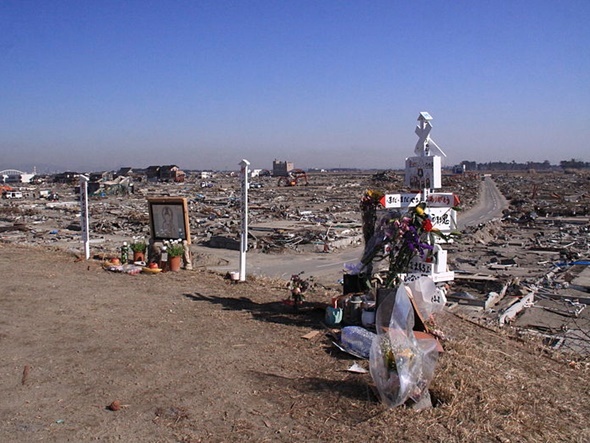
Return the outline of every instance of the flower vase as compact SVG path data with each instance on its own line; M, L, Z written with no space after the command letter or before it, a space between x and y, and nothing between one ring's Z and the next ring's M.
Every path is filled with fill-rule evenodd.
M142 251L134 251L133 254L133 261L136 262L144 262L145 260L145 253Z
M168 258L168 262L169 270L173 272L176 272L180 270L182 257L180 256L173 256L175 257L170 257Z

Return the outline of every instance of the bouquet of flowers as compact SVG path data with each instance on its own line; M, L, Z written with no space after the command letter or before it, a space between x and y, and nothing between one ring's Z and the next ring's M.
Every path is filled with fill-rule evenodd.
M377 208L381 206L381 200L384 196L383 192L369 189L364 194L360 202L360 206L363 224L363 236L366 244L374 234L376 219L377 221Z
M400 274L407 273L411 260L417 256L427 260L433 256L434 235L446 239L450 237L433 228L432 222L426 211L426 203L423 202L403 213L396 211L389 211L380 221L372 237L365 245L365 249L360 263L352 273L371 273L373 262L382 260L386 258L390 261L386 279L384 283L384 287L394 287L400 284Z
M291 296L292 300L288 301L290 305L292 302L296 310L304 301L305 299L305 292L314 286L314 282L313 275L305 279L301 277L302 271L297 274L292 275L287 287L291 292Z

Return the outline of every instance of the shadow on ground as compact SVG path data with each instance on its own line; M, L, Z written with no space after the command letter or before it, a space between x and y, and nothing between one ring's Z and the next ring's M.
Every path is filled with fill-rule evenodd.
M237 298L206 295L198 292L193 293L185 293L183 296L195 302L204 302L221 305L225 310L244 311L250 312L255 320L287 325L291 325L301 327L306 327L316 329L321 328L321 322L324 317L324 307L313 303L305 304L297 310L283 301L270 302L266 303L257 303L246 297L241 297Z
M344 379L337 380L318 377L287 377L275 374L267 373L256 371L251 372L266 385L271 385L276 384L282 387L287 386L298 392L306 393L321 396L321 397L334 395L338 397L344 397L354 401L366 402L373 404L378 404L379 400L364 378L357 374L351 374Z

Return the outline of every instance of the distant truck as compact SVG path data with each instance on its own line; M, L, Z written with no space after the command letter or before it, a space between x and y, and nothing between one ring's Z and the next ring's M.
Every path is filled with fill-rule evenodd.
M6 199L21 199L24 197L23 196L22 192L18 191L5 191L2 193L2 197Z

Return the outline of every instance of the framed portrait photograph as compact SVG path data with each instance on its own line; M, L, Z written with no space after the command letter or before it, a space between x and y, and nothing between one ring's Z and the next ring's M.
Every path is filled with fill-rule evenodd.
M177 239L186 240L190 245L190 232L187 201L186 198L178 197L155 197L147 199L149 208L151 234L153 241L172 240Z

